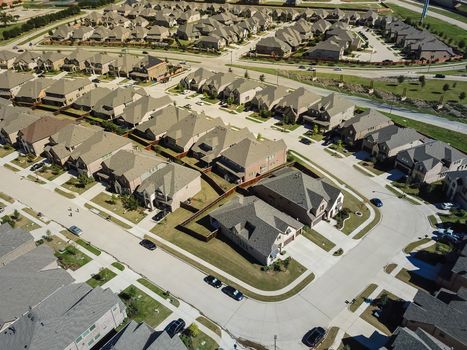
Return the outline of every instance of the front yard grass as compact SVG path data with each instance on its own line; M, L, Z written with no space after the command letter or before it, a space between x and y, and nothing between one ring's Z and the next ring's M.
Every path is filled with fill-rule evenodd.
M396 269L398 265L394 263L389 263L391 264L386 265L384 269L384 270L387 274L391 274L394 269Z
M465 231L465 226L467 223L467 210L458 209L456 210L452 210L447 214L438 214L444 226L448 226L453 228L454 230Z
M346 157L352 155L352 152L346 149L342 144L334 143L328 147L328 148L334 151L338 152L342 155Z
M168 300L170 303L176 307L179 307L180 303L180 302L169 293L168 292L163 290L156 285L144 278L139 278L137 281L144 286L150 290L164 299Z
M328 252L331 250L335 247L335 243L334 243L316 231L306 226L302 229L302 234L303 236L311 241L324 250Z
M67 192L57 187L57 188L54 189L54 191L63 196L69 199L74 199L75 197L76 196L72 193Z
M393 294L385 290L384 289L366 310L361 314L361 318L385 334L390 336L402 322L404 307L404 301ZM374 315L375 310L380 314L378 318Z
M425 238L409 243L403 250L403 251L405 254L409 254L415 250L418 247L431 241L431 239L429 238Z
M28 207L22 209L21 210L30 215L38 219L46 224L47 224L51 221L49 220L45 220L43 216L39 216L38 212L37 212L32 209Z
M396 190L393 186L387 184L385 185L386 189L387 189L399 198L407 201L414 205L420 205L422 204L418 202L409 197L408 197L406 193L402 193ZM405 192L407 191L402 191Z
M379 175L381 175L385 173L385 171L381 170L376 164L369 161L361 161L357 163L374 174L378 176Z
M264 117L262 116L258 113L255 112L246 117L247 119L252 120L258 122L265 122L271 118L269 117Z
M324 151L334 157L339 158L344 158L344 156L343 155L328 148L324 148Z
M410 184L403 182L394 181L390 184L407 194L415 197L421 201L432 203L437 203L445 201L445 194L443 190L443 185L441 181L433 183L428 185L423 186L418 186ZM393 192L399 196L400 196L400 193ZM410 200L409 197L405 199Z
M78 244L83 247L89 251L93 254L97 256L99 256L101 253L101 251L95 247L90 244L90 243L85 241L81 239L77 239L76 242Z
M437 287L435 282L421 276L414 271L410 271L404 268L402 268L400 272L395 276L400 280L418 289L423 290L431 294L437 290Z
M190 330L191 326L184 330L180 336L180 338L185 345L189 350L218 350L218 344L211 338L203 332L199 330L194 335Z
M0 198L5 201L10 203L14 203L15 202L14 198L13 198L10 196L2 192L0 192Z
M221 330L217 325L210 320L202 316L200 316L196 318L196 321L203 325L210 330L216 334L220 337L222 336Z
M91 200L91 201L108 210L136 224L140 222L146 215L141 207L136 210L128 210L124 208L123 203L120 197L115 198L114 203L111 196L105 193L100 193Z
M370 212L366 205L361 201L360 201L354 196L348 192L344 191L344 197L343 208L346 208L350 209L349 216L344 222L344 226L341 230L344 234L348 235L350 234L370 217ZM361 213L361 216L356 215L357 211Z
M278 122L273 125L275 126L289 131L293 131L302 125L298 124L287 124L282 122Z
M19 228L23 229L27 231L31 231L40 228L40 226L26 217L20 214L16 219L11 215L6 215L2 217L2 222L7 221L8 221L7 217L9 217L10 222L15 228Z
M133 285L131 285L119 294L120 297L127 307L127 311L128 317L138 322L145 322L150 326L154 328L158 326L162 322L172 313L169 309L164 306Z
M0 158L2 158L10 154L16 150L13 147L9 146L10 147L0 146Z
M89 183L84 186L82 186L77 178L70 178L70 179L61 185L61 187L62 187L76 193L81 194L83 193L95 185L97 185L96 184L95 180Z
M31 181L42 185L46 183L45 181L41 180L38 176L34 176L30 174L28 174L27 177L27 179Z
M78 269L86 264L92 260L91 258L80 251L75 247L68 245L63 249L55 252L55 256L58 258L58 262L60 266L61 266L65 269L70 269L74 271Z
M125 268L125 266L119 262L113 262L111 265L117 269L121 271L123 271Z
M435 265L439 263L444 263L446 260L446 255L453 251L454 247L448 244L443 243L439 242L435 242L435 243L426 248L419 251L415 253L415 258L425 262L432 265Z
M367 300L371 294L375 291L378 286L375 284L371 284L356 297L354 302L350 305L349 309L351 312L355 312L360 306L363 302L367 301Z
M337 327L331 327L327 332L325 338L316 348L316 350L326 350L330 349L335 340L336 337L339 330L339 328Z
M65 171L63 168L59 167L47 167L45 166L43 167L37 171L35 173L41 177L47 179L45 180L51 181L53 180L64 173Z
M125 223L111 215L109 215L106 213L89 204L90 203L85 203L85 207L89 209L93 209L91 210L102 218L110 221L124 228L125 229L131 229L131 226Z
M24 169L43 159L42 157L31 156L25 155L19 155L17 158L11 161L13 164L18 166Z
M115 277L116 275L115 273L107 268L106 268L99 270L99 273L93 275L90 279L86 281L87 284L94 288L98 286L102 286L103 285Z

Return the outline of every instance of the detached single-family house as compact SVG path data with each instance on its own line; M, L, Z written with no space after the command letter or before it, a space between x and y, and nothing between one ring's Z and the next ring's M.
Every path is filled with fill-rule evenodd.
M465 210L467 210L467 170L462 170L458 171L453 171L447 172L444 181L444 189L448 200L455 203Z
M250 101L252 101L256 94L258 92L262 90L264 85L255 81L249 79L241 78L237 78L223 90L222 94L222 98L225 102L225 100L232 99L233 103L238 104L244 104Z
M86 72L89 74L95 75L96 74L100 75L108 73L110 65L116 60L115 56L108 55L106 54L98 53L93 56L85 60Z
M461 152L444 142L435 140L401 151L396 155L395 165L397 168L407 172L411 181L417 183L432 183L444 179L447 172L467 169L467 155Z
M121 150L129 150L133 148L133 144L129 139L109 132L99 131L87 139L74 149L69 158L67 163L69 167L75 170L79 173L83 173L88 176L92 176L102 168L102 162Z
M191 151L193 157L197 159L205 166L210 166L220 155L224 151L233 145L248 137L254 138L254 135L246 128L237 130L227 126L218 126L203 136L192 146Z
M346 144L353 145L362 140L370 133L391 125L393 124L392 120L381 113L374 109L370 109L342 122L339 127L339 132L343 139Z
M317 102L310 106L309 110L303 117L304 124L305 123L317 124L320 129L326 132L330 131L338 127L340 123L353 117L355 109L354 103L347 99L335 93L331 93L330 95L322 98Z
M199 68L195 71L189 74L179 82L185 89L196 90L194 91L199 91L206 82L209 79L214 76L215 73L211 71L201 67L202 68Z
M117 118L117 122L121 123L132 128L150 119L152 114L159 110L164 108L173 103L173 102L168 95L164 95L163 97L156 98L149 96L144 96L126 106L121 115Z
M236 76L230 73L224 73L220 72L213 75L213 76L206 80L202 88L202 91L207 93L210 97L218 97L229 84L237 78Z
M29 51L24 51L24 52L18 55L15 60L14 64L14 68L19 71L26 71L31 70L37 67L38 59L41 55L37 53Z
M404 350L408 349L431 350L451 350L452 348L448 346L441 341L437 339L421 328L416 328L414 331L406 327L398 327L394 332L387 342L380 350Z
M88 111L92 110L98 102L108 95L113 91L109 89L102 87L98 87L84 94L80 97L72 104L72 108L79 110Z
M343 58L344 52L346 48L346 42L339 40L335 37L330 37L332 38L327 39L316 44L315 46L303 53L303 57L316 60L328 60L337 61Z
M322 97L302 87L295 90L284 97L282 99L276 106L276 111L284 117L282 118L288 118L291 122L295 122L299 121L304 114L307 113L311 106L314 105L320 101Z
M32 114L26 113L28 112L16 109L19 107L10 107L11 109L5 115L0 118L0 142L4 144L15 145L17 141L17 136L19 131L27 127L39 119L40 119L40 116ZM1 109L3 113L3 111L4 107Z
M150 115L150 119L140 124L135 128L133 132L138 136L148 140L155 141L159 141L172 126L179 122L183 119L191 115L191 112L185 109L176 107L171 104L164 108L159 110L154 113Z
M80 26L79 28L75 28L72 33L71 38L71 40L76 41L80 41L80 42L88 40L91 36L94 30L94 28L93 27L85 26Z
M21 73L14 71L8 70L0 74L0 97L8 99L14 98L22 85L28 81L33 79L35 77L30 73Z
M119 117L127 106L143 96L138 92L132 88L117 88L105 96L94 105L92 112L93 115L100 118L113 119ZM140 91L144 93L144 90Z
M288 90L284 87L279 85L279 86L268 85L263 89L257 92L255 96L252 100L250 105L258 111L266 110L271 111L277 106L288 93Z
M209 214L211 225L215 228L219 230L219 233L238 249L246 253L253 259L262 265L268 266L276 260L282 250L289 243L293 241L300 232L303 226L301 223L284 213L276 209L260 199L253 196L251 197L237 197L221 207L213 211Z
M208 117L203 113L199 115L193 113L171 126L167 131L164 137L164 144L175 151L181 153L186 152L204 135L216 127L224 125L224 124L220 118L213 119Z
M65 41L71 39L73 32L74 28L70 25L64 24L65 25L61 25L55 29L50 37L51 40L56 41Z
M124 54L124 55L117 57L116 61L110 63L109 68L109 74L118 77L129 77L130 73L133 69L132 68L141 64L143 60L140 56Z
M70 105L76 101L80 97L92 90L95 86L89 79L85 78L78 78L74 79L60 79L56 81L46 89L46 96L42 100L43 103L47 105L62 107Z
M134 66L133 69L130 73L130 77L135 80L144 81L158 81L162 80L167 76L168 72L168 65L165 61L153 56L148 55L139 65Z
M246 138L241 141L233 145L229 148L222 152L215 165L215 169L227 180L234 183L239 183L246 182L266 173L286 163L287 159L287 146L283 140L274 141L268 140L264 140L260 141L254 138Z
M1 50L0 53L0 69L12 69L15 61L18 55L17 53L6 50Z
M31 105L41 103L42 99L46 96L46 89L52 85L56 80L51 79L47 78L36 78L38 79L28 81L21 86L14 99L17 104L27 105Z
M64 63L61 67L62 70L67 71L82 71L86 69L86 61L95 55L95 53L85 50L78 48L69 55L64 59Z
M156 25L151 27L147 34L145 38L146 41L151 42L161 42L169 38L170 37L170 33L169 28Z
M42 71L56 71L60 70L63 65L65 61L65 55L61 53L52 51L49 51L44 53L39 57L37 59L37 70Z
M19 131L17 136L18 144L25 153L31 153L39 156L43 152L46 145L48 144L50 136L57 132L68 125L73 123L73 121L65 119L59 119L48 116L44 116Z
M324 179L311 177L296 169L288 168L284 168L273 173L269 178L263 179L253 187L254 194L268 203L277 209L295 218L304 224L311 227L323 219L328 220L332 218L342 209L344 196L341 190L328 182Z
M184 202L193 197L201 191L201 176L199 172L175 163L168 163L153 173L148 177L142 181L141 185L136 190L136 195L144 204L148 208L152 210L156 208L166 211L172 212L180 207L180 203Z
M33 250L36 246L34 241L34 237L27 231L21 228L15 228L11 227L9 223L0 224L0 266L4 266L19 257ZM0 319L0 328L5 320Z
M216 50L218 51L224 49L227 44L226 40L224 38L214 35L211 35L207 36L203 36L197 41L195 45L199 48L202 49L211 49Z

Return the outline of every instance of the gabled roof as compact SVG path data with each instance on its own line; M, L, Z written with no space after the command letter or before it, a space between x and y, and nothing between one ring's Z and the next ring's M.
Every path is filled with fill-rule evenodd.
M285 87L281 86L277 86L269 85L264 88L256 93L255 97L260 103L264 104L269 107L271 107L272 103L279 101L280 104L280 100L285 97L288 93L288 91Z
M194 81L199 82L203 80L206 80L212 77L215 73L207 69L200 67L202 68L199 68L193 72L187 75L184 79L185 81L189 82L192 80L196 80Z
M5 72L0 74L0 89L11 89L20 85L34 78L34 76L30 73L22 73L10 70L8 70Z
M248 243L248 245L266 257L267 257L276 249L275 242L279 235L285 233L288 227L299 229L304 225L296 220L271 206L257 197L251 197L237 197L221 207L213 211L209 214L212 218Z
M57 80L51 85L47 88L46 93L56 94L61 95L66 95L79 89L87 86L93 83L87 78L65 79L61 79Z
M69 124L54 134L50 136L51 141L57 144L61 144L68 148L76 146L80 144L89 138L96 133L102 129L99 128L87 127L80 125L73 124Z
M52 51L47 51L39 57L39 60L43 62L48 61L55 62L64 59L66 56L63 54L58 52Z
M414 331L413 331L406 327L398 327L394 332L389 341L382 350L409 350L451 350L452 348L441 342L425 331L421 328L418 328Z
M94 89L93 90L86 93L77 99L74 103L74 105L80 106L84 106L89 108L93 108L97 102L112 92L110 89L102 87L98 87Z
M38 141L49 137L61 129L68 125L73 123L73 121L65 119L60 119L48 116L44 116L39 119L26 127L20 130L21 136L23 140L32 144Z
M34 98L32 99L38 98L39 94L53 84L56 80L51 79L47 78L38 78L33 80L28 81L21 86L16 95L15 98Z
M280 103L281 106L286 107L290 107L294 109L299 114L300 114L309 109L311 105L315 104L316 102L320 101L321 98L322 97L302 87L295 90L289 94L284 97Z
M29 232L24 230L20 228L13 228L7 223L0 225L0 258L1 258L15 250L22 245L28 241L33 242L34 240L33 236Z
M409 128L401 128L395 125L392 125L378 130L367 135L366 138L369 142L380 144L385 143L390 149L394 148L411 143L417 140L423 140L426 138L424 136L418 133L415 129Z
M26 51L23 52L16 57L15 63L17 63L21 61L27 62L27 63L35 61L35 60L41 56L40 54L26 50Z
M107 114L108 112L107 108L112 108L133 102L133 98L136 93L134 89L122 88L117 88L111 92L100 99L95 105L93 109L94 111L99 113L101 112Z
M172 104L172 101L168 95L161 96L163 97L156 98L149 96L144 96L137 100L131 103L125 108L121 117L125 121L133 125L140 123L147 114Z
M269 156L272 155L281 150L285 151L287 147L283 139L275 141L267 140L260 141L250 137L251 138L246 138L224 151L221 155L246 169L250 165L260 160L265 159Z
M324 112L324 111L331 116L341 113L355 106L353 102L335 93L330 94L321 98L321 100L312 105L310 108L317 111Z
M11 51L5 50L0 50L0 61L8 61L12 59L17 57L19 55L16 53Z
M237 77L231 73L227 73L220 72L216 73L210 78L206 81L206 85L208 86L212 86L216 89L218 89L222 86L236 79Z
M32 114L27 113L27 111L15 110L9 110L0 120L0 129L4 130L8 134L17 132L22 129L30 125L36 121L40 119L40 116ZM1 112L5 111L3 107L0 111Z
M171 127L182 119L187 117L191 114L188 110L176 107L172 105L168 105L168 106L162 109L157 111L151 115L151 119L137 126L136 130L145 133L148 129L155 135L159 135L167 131Z
M264 85L260 83L250 79L242 78L236 78L232 83L228 85L226 89L227 89L232 92L233 91L237 91L238 93L242 93L260 88L262 88Z
M342 128L346 128L350 127L354 129L357 133L366 130L385 124L392 123L391 119L387 117L383 114L374 109L370 109L362 113L358 114L351 118L343 122L341 126Z

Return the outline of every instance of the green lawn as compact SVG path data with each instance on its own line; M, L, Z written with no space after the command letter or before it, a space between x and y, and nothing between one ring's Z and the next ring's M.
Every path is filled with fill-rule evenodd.
M274 126L290 131L292 131L296 129L302 125L298 124L287 124L280 122L278 122L274 124Z
M424 23L425 23L430 25L430 31L440 33L448 38L452 38L452 39L456 45L460 40L464 40L467 36L467 31L462 29L457 26L436 18L428 16L424 19ZM385 4L397 15L405 19L411 19L415 23L419 22L420 17L420 13L415 12L400 6L390 3Z
M355 299L355 301L350 305L349 309L351 312L355 312L365 300L367 300L370 295L375 291L378 286L375 284L371 284L360 293Z
M10 154L16 150L14 148L10 146L8 147L4 146L0 146L0 158L2 158Z
M395 276L400 280L418 289L424 290L429 293L432 293L437 290L437 286L435 282L431 280L425 278L417 274L413 271L410 271L404 268L402 268L400 272Z
M119 294L120 297L127 307L127 311L128 317L138 322L145 322L150 326L154 328L158 326L163 321L173 313L167 308L155 300L139 289L132 285L131 285Z
M263 117L258 113L255 112L246 117L247 119L259 122L264 122L270 119L269 117Z
M338 327L332 327L327 330L326 335L324 339L316 348L316 350L327 350L332 349L332 344L333 344L338 333L339 329Z
M71 199L75 198L75 195L72 193L71 193L64 191L57 187L57 188L54 189L54 191L67 198Z
M404 183L406 182L399 182L393 181L392 185L407 194L415 197L421 201L432 203L437 203L441 202L445 200L445 194L443 190L443 185L441 181L436 182L425 186L420 186ZM399 192L395 191L388 186L385 186L389 189L395 193L396 195L400 196ZM414 203L416 203L405 197L404 198Z
M203 325L215 333L220 337L221 337L221 329L213 322L206 318L202 316L198 316L200 317L196 318L196 321Z
M403 251L405 254L409 254L415 250L418 247L431 241L431 239L429 238L425 238L409 243L403 250Z
M328 148L324 148L324 151L328 153L334 157L339 158L344 158L344 156L339 153L336 152L331 150Z
M353 232L353 231L370 217L370 212L366 205L348 192L344 192L344 200L343 207L350 209L349 218L345 220L344 226L341 230L344 234L348 235ZM362 215L358 217L355 213L359 211Z
M31 157L24 155L20 155L15 159L10 162L22 168L26 168L43 159L42 157Z
M438 214L442 222L452 227L454 228L452 229L458 230L465 231L465 226L467 223L467 211L465 210L452 210L447 214Z
M406 194L402 193L401 193L394 188L394 187L389 185L385 185L386 190L387 189L399 198L404 199L413 204L414 205L421 205L420 203L416 201L411 198L406 196L407 192L409 191L405 191L403 188L399 188L405 192Z
M180 302L169 293L168 293L146 279L140 277L137 281L144 286L164 299L168 300L171 304L177 307L180 305Z
M89 183L84 186L82 186L77 178L71 178L60 186L74 192L81 194L83 193L95 185L96 183L97 182L93 181Z
M13 198L10 196L2 192L0 192L0 198L5 201L10 203L14 203L15 202L14 198Z
M40 228L40 226L26 217L20 214L17 219L13 219L13 215L8 215L11 219L10 224L13 224L14 227L23 229L27 231L31 231ZM2 221L8 216L6 215L2 217Z
M22 209L21 210L30 215L34 217L47 224L51 221L50 220L46 220L41 216L39 216L37 212L30 208L27 207Z
M86 203L85 206L86 208L91 209L96 213L102 218L106 219L124 228L125 229L129 229L132 227L111 215L110 216L106 213L89 204L90 203Z
M379 175L381 175L385 173L386 172L378 168L379 167L370 161L360 161L358 164L360 165L374 174L378 176Z
M199 210L212 202L220 196L217 193L205 180L201 180L201 191L194 196L191 200L191 205Z
M90 286L94 288L98 286L102 286L116 276L116 274L112 271L107 268L100 270L97 274L93 275L88 281L86 281Z
M306 238L310 240L318 246L324 250L328 252L334 248L335 247L335 243L334 243L316 231L306 226L305 225L302 231L302 235Z
M117 269L121 271L123 271L125 268L125 266L119 262L113 262L111 265Z
M90 244L90 243L85 241L81 239L77 239L76 242L78 244L83 247L89 251L93 254L97 256L99 256L101 253L101 251L95 247Z
M83 253L73 246L69 245L62 250L55 252L55 255L58 259L59 264L65 269L70 269L74 271L78 269L92 260L91 258Z
M180 338L185 345L189 350L218 350L218 344L214 340L204 333L198 329L198 334L195 335L191 334L190 330L186 329L180 336Z
M384 269L386 273L391 274L392 270L393 272L394 270L398 265L394 263L393 263L386 265Z
M16 167L13 166L8 163L6 163L2 166L4 167L11 171L16 172L22 171Z
M128 210L124 208L122 201L119 197L116 198L114 203L112 203L111 196L105 193L101 193L94 197L91 201L112 212L130 221L135 224L141 221L146 215L143 210L143 208L139 208L136 210Z
M40 170L36 171L36 174L50 181L54 180L56 178L64 173L66 171L62 168L57 166L58 167L42 167Z

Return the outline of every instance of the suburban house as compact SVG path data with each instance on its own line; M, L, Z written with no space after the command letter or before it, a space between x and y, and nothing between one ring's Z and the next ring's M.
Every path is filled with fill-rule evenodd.
M198 48L207 50L210 49L219 51L226 47L227 43L225 39L216 35L211 34L213 35L206 36L202 36L195 44Z
M127 105L123 111L123 113L117 118L117 122L121 123L132 128L150 119L152 114L161 109L163 109L169 105L171 105L173 102L168 95L161 96L163 97L156 98L149 96L143 96L137 100Z
M187 350L187 348L181 340L179 336L170 337L166 331L161 333L156 331L144 323L138 323L132 319L127 326L126 326L103 346L100 350L126 350L131 348L133 350L162 350L166 349L175 350Z
M30 73L16 72L17 71L8 70L0 74L0 97L7 99L14 98L22 85L28 81L33 79L34 75Z
M206 80L202 88L202 92L206 93L210 96L215 98L219 96L227 86L237 78L236 76L230 73L224 73L220 72L213 75L213 76Z
M247 137L254 138L254 135L246 128L238 130L222 125L221 126L217 126L199 139L191 148L191 153L193 157L199 160L203 166L211 166L214 161L218 158L223 151Z
M175 163L168 163L163 167L154 172L148 177L142 181L141 185L137 188L135 193L139 199L143 202L145 206L151 210L157 208L166 211L172 212L179 208L181 203L186 201L194 196L201 191L201 176L199 172Z
M344 121L353 117L355 109L355 105L347 99L335 93L331 93L330 95L323 97L317 102L310 106L307 113L303 117L304 124L305 123L317 124L320 130L327 132L332 130L339 126Z
M21 228L15 228L11 227L9 223L5 223L0 225L0 266L4 266L19 257L31 251L36 247L33 236L27 231ZM2 321L0 317L0 329Z
M64 24L59 26L55 29L50 37L51 40L58 41L64 41L70 39L73 33L73 27L67 24Z
M458 171L447 172L444 181L444 185L446 196L448 200L455 203L465 210L467 210L467 170L462 170Z
M260 112L264 110L267 111L272 111L282 100L288 93L287 89L281 86L274 86L270 85L258 91L250 103L250 106Z
M38 59L41 55L37 53L29 51L24 51L16 57L14 64L14 69L21 71L26 71L31 70L37 67L37 61Z
M169 28L156 25L151 27L146 36L145 40L149 42L161 42L170 38L170 33Z
M99 131L83 142L73 150L67 163L70 168L81 174L83 173L90 177L102 168L102 162L121 150L129 150L133 148L133 143L127 138L103 131Z
M21 149L26 153L31 153L39 156L43 152L46 145L48 144L50 136L57 132L68 125L73 123L73 121L65 119L60 119L48 116L44 116L19 131L17 135L17 142Z
M233 145L229 148L222 152L218 160L215 165L216 170L228 181L238 183L246 182L266 173L277 167L286 163L287 159L287 146L283 140L274 141L268 140L257 140L254 138L246 138L241 141Z
M230 99L236 104L244 104L251 101L255 96L257 92L263 90L263 85L252 80L243 78L238 78L226 87L222 93L222 99L225 101Z
M127 106L141 98L143 96L139 93L145 93L145 90L136 90L132 88L117 88L106 95L96 103L93 108L91 113L95 116L100 118L113 119L119 117L123 112Z
M464 326L467 318L466 304L467 296L467 290L463 287L456 293L450 293L449 291L441 290L436 297L423 290L419 290L415 296L413 302L411 302L404 313L402 325L407 327L412 330L419 328L423 330L435 338L454 349L463 349L467 348L467 331Z
M0 302L0 329L6 329L0 333L0 349L24 349L24 344L20 344L22 348L12 347L15 343L11 341L6 332L8 330L7 326L20 318L33 307L40 303L58 290L74 281L70 274L59 266L51 248L44 244L29 250L31 237L29 233L15 229L16 234L22 233L23 237L18 236L14 233L7 233L9 229L2 225L0 237L1 245L1 258L5 263L0 266L0 291L1 295ZM9 259L9 254L17 255L15 259ZM9 239L15 237L10 243L4 242ZM21 339L28 333L19 334ZM23 239L25 243L20 243Z
M65 55L61 53L52 51L50 51L43 53L37 60L37 67L39 70L46 71L56 71L60 70L65 61Z
M44 153L51 163L53 163L64 166L74 149L95 134L101 130L101 128L95 127L87 127L75 124L69 124L54 134L50 136L48 144L45 148Z
M110 89L102 87L96 87L96 88L84 94L80 97L72 104L72 108L79 110L90 111L94 108L97 103L112 92Z
M119 326L127 316L123 302L109 289L103 289L99 287L93 288L85 283L75 283L62 287L39 304L25 313L0 335L0 348L15 350L28 348L33 349L76 349L89 350L115 328Z
M371 156L376 158L376 160L382 162L393 159L400 151L422 144L427 139L412 128L401 128L395 125L391 125L370 133L363 139L362 146L362 150L369 152Z
M194 90L196 91L200 90L202 86L206 83L206 81L212 77L215 73L204 68L198 68L197 70L189 74L179 82L186 89Z
M89 79L85 78L77 78L72 80L66 79L62 79L58 80L46 89L46 96L42 100L43 103L47 105L62 107L70 105L76 101L77 99L93 89L95 86Z
M213 119L208 117L203 113L199 115L192 113L170 127L164 137L164 144L175 151L180 153L187 152L199 139L217 126L225 125L220 118Z
M5 106L7 107L2 107L1 112L5 112L5 109L7 109L6 113L1 113L3 114L0 119L0 142L6 144L15 145L17 141L17 136L19 131L23 129L40 119L40 116L28 113L28 111L24 111L17 107Z
M408 173L410 180L416 183L432 183L444 179L447 172L467 169L467 156L458 150L443 142L439 141L431 141L414 147L400 151L397 155L395 162L395 167Z
M264 266L268 266L275 261L280 253L300 232L303 226L301 223L284 213L276 209L257 197L252 196L250 197L237 197L209 214L211 225L218 230L221 235L226 238L238 249L246 253L255 261Z
M162 158L157 157L154 153L143 150L131 150L125 149L119 151L102 162L102 169L94 175L109 184L112 190L119 194L132 194L141 183L152 174L166 165L166 161Z
M453 261L449 261L448 263L443 265L437 279L438 284L444 288L446 288L455 292L462 290L465 292L465 288L467 288L467 277L466 273L467 267L467 245L465 245L459 252L457 257Z
M129 77L130 73L135 66L139 66L143 61L143 58L139 57L140 56L132 55L125 54L117 57L116 61L110 63L109 68L109 74L118 77Z
M134 130L134 134L145 139L153 141L159 141L166 133L171 127L179 122L183 119L191 115L191 112L185 109L179 108L171 104L164 108L157 111L151 115L149 120L138 125Z
M86 69L86 61L95 55L95 53L85 50L78 48L69 55L64 59L64 63L61 67L62 70L67 71L82 71Z
M18 54L17 53L6 50L1 50L0 53L0 69L12 69L13 67L13 65Z
M85 60L86 72L90 74L98 74L100 75L108 73L110 69L110 65L116 60L117 57L106 54L98 53L93 56Z
M42 99L46 96L46 92L47 88L51 86L56 80L51 79L47 78L39 78L32 80L30 80L23 84L18 91L14 99L17 104L23 105L33 105L39 103L41 103Z
M302 87L295 90L287 95L277 104L276 109L284 118L288 118L290 122L297 122L304 114L308 112L309 108L320 101L322 97Z
M311 227L323 219L328 221L332 218L342 209L344 196L341 190L323 179L319 178L317 179L305 174L298 170L290 168L284 168L273 173L269 178L263 179L253 187L253 193L277 209L295 218L304 224Z
M320 42L319 42L313 47L303 53L303 57L316 60L326 60L337 61L342 59L346 48L345 42L340 40L335 36Z
M408 349L429 350L451 350L452 348L443 343L439 340L435 338L431 335L421 328L416 328L414 331L406 327L398 327L385 345L381 350L404 350Z
M168 72L168 67L167 62L158 58L154 56L150 56L145 57L143 61L139 65L135 65L130 73L130 77L135 80L144 81L152 80L157 81L163 80L167 76Z
M362 140L370 133L394 124L391 119L374 109L368 109L366 111L356 115L342 122L339 127L339 132L346 144L353 145Z

